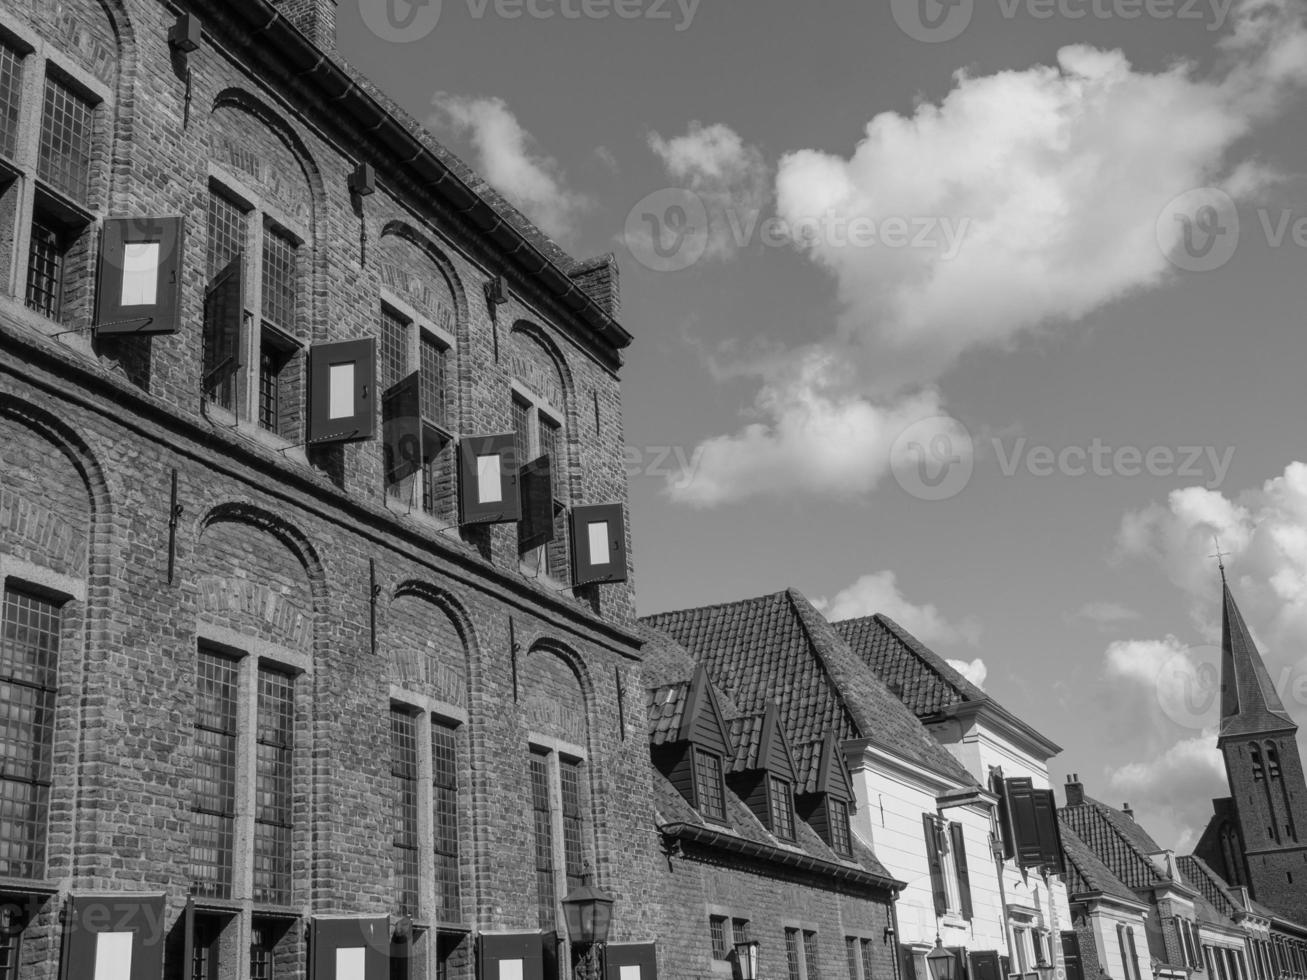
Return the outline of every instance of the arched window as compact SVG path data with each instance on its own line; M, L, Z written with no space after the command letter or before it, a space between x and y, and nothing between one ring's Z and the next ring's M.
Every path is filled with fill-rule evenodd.
M1256 743L1249 743L1253 778L1257 781L1262 781L1265 777L1265 771L1263 766L1261 750Z

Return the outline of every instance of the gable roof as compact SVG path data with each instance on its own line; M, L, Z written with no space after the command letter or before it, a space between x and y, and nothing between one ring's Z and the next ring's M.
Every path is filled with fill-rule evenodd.
M1221 738L1297 729L1296 725L1286 710L1228 586L1223 580L1222 671L1221 678L1222 714L1220 733Z
M1177 883L1151 860L1150 855L1163 850L1129 816L1086 796L1084 803L1059 809L1058 815L1062 825L1079 837L1120 881L1133 890L1142 891Z
M730 722L730 733L736 750L728 771L734 773L768 770L774 775L792 782L799 781L799 771L779 719L779 706L773 701L762 714L740 715ZM779 758L780 764L779 772L774 764Z
M1070 827L1063 825L1061 834L1067 870L1066 885L1070 897L1075 898L1082 895L1099 894L1136 903L1140 902L1138 896L1118 878L1088 845Z
M668 634L706 666L715 683L746 713L762 712L769 701L780 702L780 722L797 754L802 744L832 733L838 740L872 738L911 761L970 787L976 781L882 682L873 670L853 653L836 631L798 591L790 589L779 593L714 606L668 612L643 618L643 624Z
M1201 858L1195 854L1177 858L1177 862L1187 881L1200 891L1206 901L1222 915L1229 918L1248 913L1269 919L1278 915L1274 911L1250 899L1245 909L1243 902L1242 892L1225 881L1223 877Z

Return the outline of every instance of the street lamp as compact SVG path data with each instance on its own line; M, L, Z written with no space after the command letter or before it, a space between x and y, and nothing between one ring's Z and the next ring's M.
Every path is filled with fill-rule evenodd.
M941 938L937 933L936 946L926 957L932 980L956 980L957 964L957 958L953 952L943 947Z
M757 980L760 944L756 939L734 944L734 949L740 980Z
M582 878L582 884L562 899L562 903L569 940L572 944L586 947L585 952L576 960L575 973L577 980L602 980L601 950L608 940L614 902L613 896L593 886L593 876L587 868Z
M1056 968L1053 964L1045 962L1035 964L1035 970L1041 980L1054 980L1056 972Z

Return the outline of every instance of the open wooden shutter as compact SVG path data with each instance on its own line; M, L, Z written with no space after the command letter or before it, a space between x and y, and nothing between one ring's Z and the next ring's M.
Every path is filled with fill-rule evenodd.
M388 980L390 967L389 953L391 938L388 916L369 917L317 917L313 919L310 937L312 971L309 980Z
M545 545L554 539L553 495L550 457L545 455L521 467L519 482L522 505L522 518L519 528L519 548L524 551Z
M376 433L376 342L373 337L358 340L316 345L309 352L310 393L308 443L317 444L371 439Z
M961 910L964 918L969 921L973 918L973 908L968 866L963 829L961 823L950 823L950 832L952 851L959 884Z
M943 916L948 912L947 899L937 821L933 814L923 812L923 827L932 886L936 916Z
M1040 845L1041 858L1040 863L1059 874L1065 873L1065 869L1055 795L1051 790L1039 790L1034 792L1033 798Z
M1078 933L1071 931L1062 931L1060 936L1067 980L1085 980Z
M205 356L202 386L205 394L214 394L233 377L240 367L240 338L244 317L244 288L243 255L239 254L216 275L206 291L204 311Z
M162 976L164 947L166 934L166 908L164 895L115 895L108 892L71 896L61 975L64 980L157 980Z
M423 433L420 405L420 373L414 372L390 388L382 396L382 423L386 478L390 483L398 483L421 469L423 459L422 442Z
M658 980L656 948L655 944L610 944L605 949L605 980Z
M970 953L969 958L970 974L971 980L1005 980L1003 972L1003 966L997 951L978 951Z
M459 444L460 471L459 492L462 524L486 524L515 522L521 519L518 453L515 433L463 437Z
M179 329L183 232L184 218L176 217L109 218L104 220L97 284L96 333L101 336L171 334Z
M623 582L627 580L627 554L625 532L625 511L622 503L574 507L571 517L573 568L573 583L577 586L599 583Z
M477 980L544 980L542 956L542 938L539 932L520 934L482 934L478 937L477 958Z
M1021 867L1038 866L1046 860L1040 834L1040 816L1035 801L1036 795L1031 778L1011 778L1005 781L1005 794L1015 856Z

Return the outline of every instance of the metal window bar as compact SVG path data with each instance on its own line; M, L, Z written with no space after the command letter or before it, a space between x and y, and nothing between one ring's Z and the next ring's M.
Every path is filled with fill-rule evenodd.
M582 885L585 868L585 860L583 840L584 832L584 821L582 805L581 763L568 760L560 760L560 775L566 880L568 892Z
M252 929L250 948L250 980L273 980L273 949L266 927L256 926Z
M718 756L696 749L694 754L696 789L698 808L703 815L720 821L725 818L724 797L722 782L722 762Z
M295 334L295 316L297 299L296 266L297 247L293 240L275 228L271 223L265 222L263 240L262 295L262 318L288 335Z
M232 889L237 755L237 719L238 665L236 660L202 648L198 655L195 726L195 755L190 856L192 893L205 897L230 898Z
M535 854L539 926L547 931L555 927L556 920L556 886L554 872L552 813L548 756L533 751L529 761L535 840Z
M380 316L378 346L378 366L380 385L383 392L388 390L404 378L408 373L408 337L409 323L386 307L382 305Z
M61 611L53 601L8 588L3 595L3 630L0 634L0 772L0 875L19 878L39 878L45 875L47 825L49 810Z
M268 904L291 905L292 891L294 682L290 675L268 668L260 668L258 674L254 875L254 901Z
M206 278L210 281L244 250L246 213L240 206L218 191L210 189L207 214Z
M90 197L91 164L94 124L94 106L57 78L46 77L38 163L38 176L80 203L86 203Z
M770 800L770 808L773 832L776 836L786 840L792 840L795 836L793 799L789 782L772 777L769 784Z
M433 719L432 732L434 830L434 845L437 915L445 921L461 920L461 905L459 873L457 733L455 727Z
M33 218L26 287L26 303L28 307L54 320L60 320L62 315L62 298L66 245L66 236L63 230L37 214Z
M401 914L415 914L418 910L419 878L417 717L412 714L396 709L391 711L391 761L393 816L394 879L398 909Z
M539 453L550 458L551 492L554 501L555 519L554 539L545 546L545 560L546 572L550 577L564 581L568 574L567 543L563 476L564 464L561 428L559 424L543 414L538 414Z
M20 932L18 927L0 931L0 980L17 980L17 976Z
M447 350L435 337L423 332L420 339L420 404L423 418L443 428L447 428Z
M801 961L799 947L799 934L797 929L785 929L785 942L788 976L789 980L802 980Z
M259 393L259 422L262 428L277 433L279 426L279 372L281 357L266 341L261 343L258 381Z
M732 937L733 945L737 945L748 942L750 937L748 920L740 919L732 919Z
M14 48L0 42L0 154L11 157L15 154L17 139L22 89L22 57ZM0 971L0 980L6 976Z
M849 980L860 980L859 972L860 960L858 949L858 940L854 937L846 937L845 941Z
M814 931L803 930L803 947L806 970L806 980L820 980L821 976L818 957L817 935Z
M864 980L874 980L873 944L871 939L860 939L860 948L861 960L863 971L863 976Z
M712 955L714 960L727 960L729 955L726 938L726 917L713 915L709 918Z

